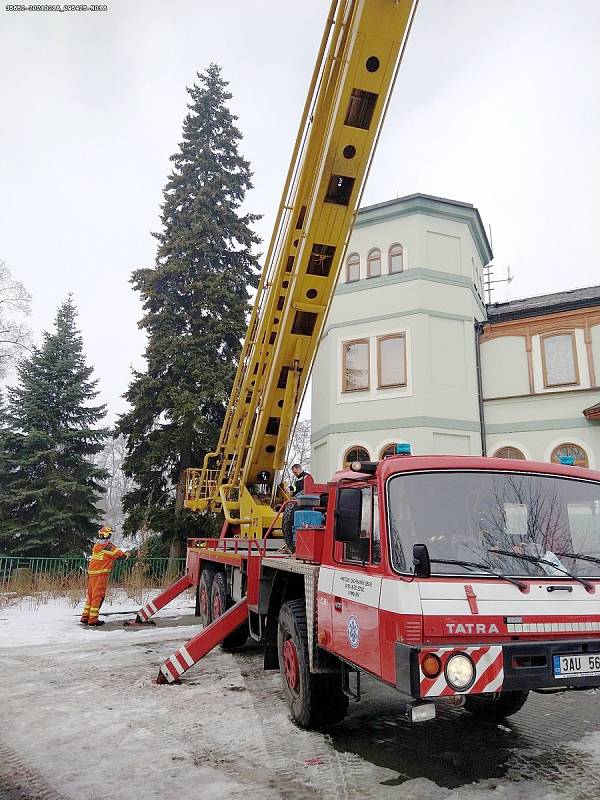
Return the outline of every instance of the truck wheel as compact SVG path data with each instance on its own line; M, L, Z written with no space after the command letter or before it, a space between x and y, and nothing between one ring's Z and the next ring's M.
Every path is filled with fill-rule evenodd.
M305 604L303 600L292 600L282 605L279 615L278 628L278 646L279 664L284 690L293 719L301 727L307 729L322 727L340 722L346 715L349 700L342 690L340 674L314 674L310 672Z
M291 552L295 552L295 546L293 530L294 515L298 507L297 501L285 506L282 517L282 531L285 543L290 551Z
M213 621L224 614L234 603L227 591L226 577L224 572L217 572L214 577L211 594L211 612ZM248 623L244 622L240 627L224 638L221 644L221 649L227 651L236 650L243 646L247 641L249 634Z
M197 606L199 613L198 615L203 627L207 627L212 622L211 605L211 599L213 583L215 575L215 570L209 567L204 566L201 571L200 579L198 587Z
M503 692L498 695L467 695L465 698L465 709L475 715L483 717L485 716L496 719L511 716L520 710L524 705L527 700L529 691L508 691Z

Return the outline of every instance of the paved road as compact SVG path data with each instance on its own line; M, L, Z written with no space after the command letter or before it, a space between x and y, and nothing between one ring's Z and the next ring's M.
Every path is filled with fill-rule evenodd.
M328 731L334 746L339 752L357 755L372 765L394 771L397 776L384 782L390 786L398 786L410 779L427 778L442 787L455 788L486 779L530 780L548 782L571 799L596 800L600 797L600 762L584 752L577 752L570 745L590 733L600 732L600 690L552 695L531 694L523 709L512 717L499 723L477 719L462 709L441 708L435 721L411 725L401 716L401 703L394 691L367 677L362 678L362 701L350 705L349 713L344 722ZM239 654L235 657L241 661L251 659L253 674L257 668L257 656Z
M600 765L584 754L578 754L566 745L600 729L600 693L581 692L552 695L531 694L523 710L501 723L477 720L462 709L442 709L435 721L410 725L399 718L398 709L399 703L394 692L367 678L363 683L363 700L352 707L345 724L331 734L336 749L355 753L374 764L398 771L397 784L411 778L426 777L441 786L453 788L488 778L543 779L561 787L574 798L575 789L588 799L600 797Z
M158 620L156 629L125 634L117 619L106 626L106 633L85 631L62 643L58 629L56 640L37 646L0 647L0 800L140 800L238 800L416 800L501 800L563 798L570 800L600 800L600 693L582 693L554 696L533 696L521 712L499 725L479 722L462 710L444 709L435 721L412 726L402 719L396 693L370 680L363 681L363 702L352 705L346 721L324 732L299 731L289 720L278 673L262 671L262 653L254 647L234 655L215 650L176 687L157 687L153 681L162 660L195 632L197 624L192 616ZM597 741L587 751L578 743L597 731ZM100 759L104 765L100 772L93 767Z

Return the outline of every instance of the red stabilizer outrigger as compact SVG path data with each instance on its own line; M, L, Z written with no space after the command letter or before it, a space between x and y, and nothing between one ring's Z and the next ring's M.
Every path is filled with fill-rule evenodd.
M196 663L246 621L248 612L247 607L247 599L243 598L169 657L160 668L156 682L160 684L173 683L179 680L180 676Z
M248 580L246 595L170 656L161 666L157 679L158 684L174 683L179 680L180 676L235 631L248 621L249 610L257 611L262 559L267 555L268 543L277 548L279 542L268 539L287 503L283 503L262 540L227 538L228 524L224 524L220 539L188 539L186 574L138 611L135 620L123 624L134 626L148 623L150 617L187 589L199 585L203 561L240 567L244 562Z
M187 589L194 585L188 573L178 580L155 598L144 606L137 612L135 620L123 624L130 625L143 624L148 622L150 618L162 608Z

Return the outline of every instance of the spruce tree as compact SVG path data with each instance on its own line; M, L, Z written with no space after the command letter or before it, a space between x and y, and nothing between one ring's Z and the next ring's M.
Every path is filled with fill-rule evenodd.
M180 542L198 525L183 511L183 469L201 465L204 454L216 445L247 321L249 306L248 287L256 286L258 266L252 249L260 241L249 226L260 217L240 211L247 191L252 185L250 167L237 150L241 134L227 105L231 97L218 65L211 64L188 91L190 99L178 151L171 158L173 168L163 193L162 230L154 235L158 241L155 267L134 271L131 284L141 293L144 315L138 326L147 332L146 371L136 372L125 396L132 408L118 422L118 431L127 437L126 473L132 477L136 487L124 497L127 533L143 528L162 532L173 542L172 553L180 552Z
M9 441L11 434L8 425L8 420L4 397L3 393L0 392L0 554L6 553L8 550L9 541L5 531L5 524L10 510L5 506L5 501L10 479L10 464Z
M9 552L25 555L50 555L79 554L88 547L99 522L96 505L106 473L93 464L92 457L101 450L108 431L96 426L105 415L105 406L90 405L97 395L97 381L92 379L93 369L86 365L82 338L76 327L76 309L70 296L57 310L54 333L45 333L42 346L34 349L33 354L18 365L18 386L8 390L7 420L2 435L5 486L0 505L0 536Z

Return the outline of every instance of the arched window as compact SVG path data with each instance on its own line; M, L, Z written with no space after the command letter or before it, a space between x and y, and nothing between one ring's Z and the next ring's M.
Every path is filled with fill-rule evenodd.
M390 456L394 456L396 452L396 443L392 443L387 445L381 450L380 455L380 460Z
M377 277L381 275L381 250L378 248L374 248L369 253L367 259L367 278Z
M494 457L499 458L512 459L525 460L525 455L518 448L510 446L500 447L494 454Z
M347 468L355 461L369 461L370 457L369 452L364 447L356 446L351 446L345 453L343 461L343 467Z
M565 443L558 446L552 451L551 458L551 463L561 463L560 460L562 456L573 457L575 466L587 468L589 467L589 462L587 454L583 448L578 445L570 443Z
M347 257L346 264L346 282L348 283L360 280L360 257L358 253L352 253Z
M389 274L403 272L403 248L401 244L395 243L390 247L388 255L389 269Z

